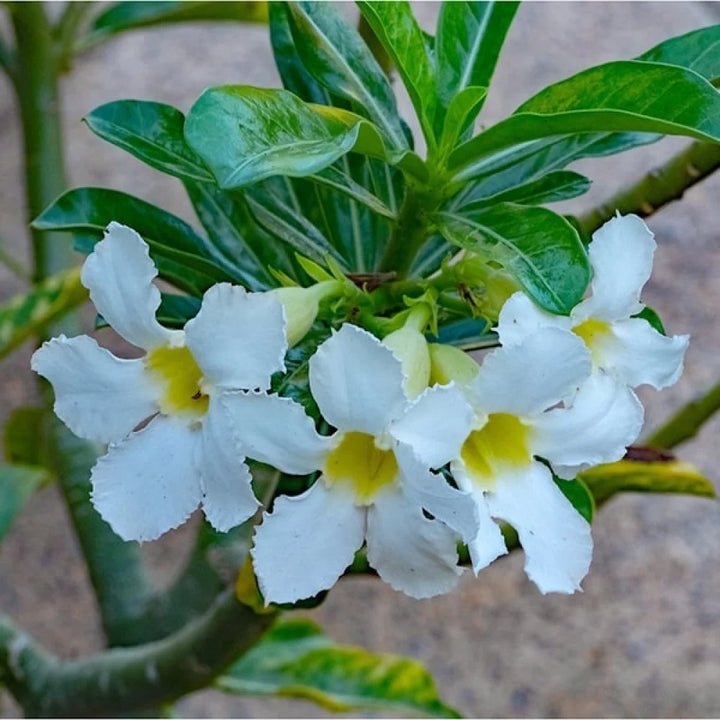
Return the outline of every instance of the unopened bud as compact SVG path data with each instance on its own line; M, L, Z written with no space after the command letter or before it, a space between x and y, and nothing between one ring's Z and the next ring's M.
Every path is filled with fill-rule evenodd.
M318 314L320 301L325 298L337 293L341 288L341 284L336 281L320 282L308 288L298 287L289 287L279 288L271 291L280 302L284 308L286 323L286 331L288 347L292 347L303 339L313 325Z
M428 386L430 378L430 356L427 342L423 334L415 328L407 325L387 335L382 342L392 350L393 354L401 361L404 375L404 389L407 396L411 399L417 398Z
M468 353L452 345L431 343L429 346L430 364L431 362L430 384L437 384L444 385L455 382L462 386L468 385L475 377L479 369L478 365Z

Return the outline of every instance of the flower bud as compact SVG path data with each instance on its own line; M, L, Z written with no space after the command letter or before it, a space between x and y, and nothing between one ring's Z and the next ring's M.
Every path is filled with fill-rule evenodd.
M413 399L420 395L429 385L430 375L430 356L427 342L423 334L414 327L407 325L391 333L384 338L383 342L401 362L404 375L404 390L409 399Z
M444 385L454 381L462 386L468 385L475 377L480 367L468 353L452 345L432 343L428 345L431 366L430 383Z
M284 308L286 323L286 331L288 347L292 347L303 339L312 326L318 314L320 301L327 297L337 293L341 286L339 282L333 280L319 283L309 287L284 287L270 291L280 302Z

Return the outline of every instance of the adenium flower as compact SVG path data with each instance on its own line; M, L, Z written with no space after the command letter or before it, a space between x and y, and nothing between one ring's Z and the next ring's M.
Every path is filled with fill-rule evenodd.
M647 384L659 389L672 385L680 376L689 339L687 335L666 337L653 328L645 319L633 317L645 308L639 300L641 291L651 274L656 244L652 233L637 215L618 216L595 232L588 249L593 275L590 295L573 308L569 317L553 315L539 308L522 292L515 293L505 303L499 316L498 333L503 346L517 344L532 331L542 328L556 327L570 330L583 339L591 353L594 367L614 377L618 383L632 387Z
M365 330L346 324L319 347L309 364L309 385L325 421L338 430L331 436L320 436L301 406L287 398L251 393L233 393L222 397L249 457L268 463L290 474L322 473L308 491L294 497L280 496L257 530L252 555L260 587L267 602L292 602L331 587L352 561L365 540L369 562L392 587L418 599L449 591L456 583L459 575L456 547L458 535L470 539L477 533L476 512L468 497L431 472L456 456L470 428L472 413L459 388L452 386L429 388L413 401L405 393L403 365L390 349Z
M31 367L50 381L55 391L55 412L77 436L109 444L108 453L99 459L92 472L92 500L99 513L124 540L150 540L183 523L201 502L207 519L222 532L250 518L259 505L250 488L250 475L239 443L233 441L220 401L232 389L268 389L272 372L283 370L286 346L284 313L280 301L268 294L253 294L224 282L206 291L199 313L180 330L169 330L160 325L155 315L160 303L160 292L152 282L158 274L145 242L134 230L113 222L84 264L81 277L97 310L122 338L146 352L143 358L119 359L88 336L54 338L35 351Z
M557 476L574 478L573 466L614 461L623 456L626 446L635 439L642 425L643 408L629 388L619 390L608 376L591 374L591 355L579 337L565 330L550 328L529 335L516 345L500 348L486 355L473 380L466 387L466 396L476 412L475 426L450 466L459 488L471 493L479 513L479 532L468 544L473 567L476 573L507 551L502 533L493 518L504 520L516 529L526 556L526 572L542 592L574 592L589 569L592 553L591 528L556 485L549 467L537 458L548 460ZM467 378L467 367L445 356L450 375L458 367ZM445 353L433 352L434 363L441 363Z

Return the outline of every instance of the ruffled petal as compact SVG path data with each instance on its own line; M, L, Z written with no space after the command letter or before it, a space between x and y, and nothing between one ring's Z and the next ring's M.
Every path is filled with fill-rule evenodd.
M642 220L636 215L614 217L594 233L589 248L590 261L593 271L592 294L573 310L572 316L580 320L592 317L607 321L611 321L626 318L641 311L643 306L639 301L641 291L651 274L656 245L653 234Z
M395 589L417 599L430 597L447 592L455 586L462 571L457 565L456 534L442 523L425 517L420 506L396 487L386 487L376 496L375 503L368 510L366 539L368 561L377 571L380 577Z
M293 497L282 496L276 499L272 513L264 515L263 522L256 530L254 547L251 551L258 582L266 603L291 603L330 588L353 561L355 553L363 543L366 511L353 503L352 495L337 488L329 489L320 478L306 493Z
M555 466L589 466L617 460L623 457L626 449L637 437L642 427L644 413L643 406L630 388L618 383L611 377L599 372L593 374L583 385L570 407L553 409L537 417L531 437L531 449L534 454L546 458Z
M639 318L630 319L614 322L611 326L611 337L602 347L602 365L606 371L631 387L648 384L658 389L670 386L676 382L682 374L684 355L689 343L689 335L667 337L659 333L646 320Z
M476 406L487 413L505 413L522 416L540 412L573 395L591 372L591 356L582 340L572 333L556 328L547 328L528 336L519 344L494 350L485 357L478 374L470 387Z
M225 532L242 523L254 515L260 504L255 497L251 487L251 475L249 469L243 460L243 450L239 444L232 441L232 435L227 414L220 403L220 398L216 397L211 399L208 411L203 418L200 444L197 465L200 470L204 513L212 526L220 532Z
M543 594L550 592L573 593L580 588L580 583L587 573L590 565L593 547L590 526L576 510L555 484L548 469L540 463L536 462L523 472L499 480L494 491L485 495L492 517L504 519L516 529L526 557L525 569L528 576L538 587Z
M82 268L81 280L90 293L90 297L97 310L116 332L135 346L148 350L171 343L178 334L161 326L155 316L160 303L160 292L152 282L157 275L157 270L149 255L148 246L140 236L131 228L112 222L108 227L103 240L97 243Z
M86 335L69 339L62 335L45 343L34 354L31 361L32 369L50 381L55 391L55 413L76 435L91 440L105 443L118 441L125 437L142 421L157 412L161 388L146 374L142 359L127 360L117 358Z
M406 496L456 532L467 542L473 538L478 531L477 511L472 498L468 493L453 488L442 475L430 472L408 447L400 447L395 451L401 470L401 481Z
M552 327L567 330L571 330L572 322L569 317L550 314L537 306L524 292L515 292L504 304L499 315L497 330L500 342L505 347L519 344L528 336L539 330Z
M429 388L409 406L401 418L391 424L390 433L396 440L411 447L419 459L429 467L437 468L445 464L458 455L462 444L471 430L475 413L465 400L464 393L457 385L451 385Z
M228 414L235 438L248 457L273 466L288 474L303 475L323 468L325 456L332 444L332 438L321 436L317 433L313 422L300 405L288 398L260 393L234 393L222 393L220 401Z
M356 326L345 324L319 347L309 364L310 388L323 416L332 425L344 431L363 432L372 435L380 435L388 426L390 422L400 416L408 402L403 389L404 378L401 363L388 348L368 332Z
M195 463L200 434L178 419L159 415L142 430L133 434L117 445L111 445L107 454L99 459L92 471L92 502L102 517L122 539L143 541L154 540L167 531L184 523L201 501L201 488L199 471Z
M185 325L186 342L205 377L217 386L226 389L269 389L271 374L284 369L284 356L287 349L284 314L281 303L271 293L247 293L244 288L220 282L205 293L200 312Z

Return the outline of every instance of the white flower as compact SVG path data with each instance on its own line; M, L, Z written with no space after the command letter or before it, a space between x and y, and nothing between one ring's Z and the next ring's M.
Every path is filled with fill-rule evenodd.
M535 306L527 296L519 292L508 299L501 311L498 326L500 341L505 346L519 343L529 332L546 327L558 327L570 330L583 339L591 352L593 365L617 379L618 383L633 387L648 383L658 389L675 383L682 372L683 358L690 338L686 335L667 337L658 332L644 318L632 318L645 307L638 301L643 287L650 277L656 245L653 235L642 220L634 215L613 218L594 233L589 249L590 262L593 270L592 293L572 310L570 317L552 315Z
M467 395L476 412L476 424L450 468L459 487L471 493L479 511L480 530L468 545L475 573L507 551L500 529L492 518L505 520L516 529L526 556L526 572L542 592L574 592L589 568L592 552L591 528L555 484L549 468L536 457L549 461L557 474L564 478L566 467L618 460L638 434L642 423L642 406L629 388L619 390L611 378L602 374L591 374L590 354L578 336L554 327L531 334L514 346L496 350L487 355L467 390Z
M253 559L260 587L267 602L292 602L331 587L354 558L365 540L369 562L388 584L418 599L448 591L455 585L461 570L457 566L457 533L469 539L477 533L476 513L470 499L428 469L444 466L458 451L471 426L472 412L457 386L430 388L411 402L403 389L404 379L401 361L371 334L352 325L345 325L321 345L310 361L310 388L325 420L338 430L330 437L320 436L301 406L286 398L244 393L227 394L223 399L249 456L292 474L323 473L309 490L296 497L278 497L256 532ZM436 518L426 518L423 509Z
M97 244L82 269L82 279L97 310L124 339L147 352L142 359L118 359L87 336L55 338L44 344L32 357L32 368L51 382L56 393L55 412L77 436L110 444L107 454L99 459L92 472L93 502L101 515L123 539L150 540L183 523L201 501L208 520L222 532L252 516L259 505L250 488L250 475L238 443L233 444L220 401L230 389L268 389L271 373L283 369L286 346L283 311L279 301L268 294L247 294L244 289L224 283L207 290L199 313L181 330L167 330L155 318L161 295L152 281L158 275L145 242L130 228L111 222L104 239ZM150 417L146 427L135 429Z

